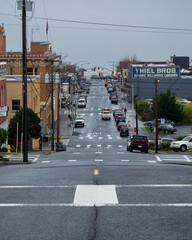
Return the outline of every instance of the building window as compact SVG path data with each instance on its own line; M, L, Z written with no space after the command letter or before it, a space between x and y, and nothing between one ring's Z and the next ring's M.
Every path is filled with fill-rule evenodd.
M27 75L37 75L38 73L37 68L27 68Z
M10 67L10 75L13 75L13 69L14 68Z
M16 111L14 110L20 110L20 100L12 100L12 110Z

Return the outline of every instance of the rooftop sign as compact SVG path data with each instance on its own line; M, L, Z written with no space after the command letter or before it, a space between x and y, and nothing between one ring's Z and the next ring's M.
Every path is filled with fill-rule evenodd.
M173 67L167 66L169 67L163 66L165 67L133 67L132 70L132 78L166 78L178 78L180 75L180 68L178 67Z

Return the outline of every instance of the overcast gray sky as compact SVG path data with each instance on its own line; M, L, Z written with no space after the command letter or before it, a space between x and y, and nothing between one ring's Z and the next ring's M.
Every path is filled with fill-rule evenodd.
M95 0L34 0L35 5L35 9L33 18L27 22L27 27L28 47L32 37L32 31L34 41L46 41L46 18L48 19L49 29L48 40L52 43L53 51L67 57L64 61L75 63L82 61L88 61L90 65L83 65L83 67L92 67L97 66L110 67L111 62L117 62L126 57L136 55L137 59L144 61L163 60L169 60L171 55L186 56L192 57L192 16L191 12L192 8L192 0L136 0ZM21 20L14 15L19 13L16 9L16 0L1 0L0 23L5 23L5 30L7 38L7 51L21 51L22 47L22 35ZM95 24L70 23L63 20L90 22ZM133 26L148 27L154 27L154 29L138 28ZM113 25L98 25L94 23L104 23ZM120 26L112 26L115 25L127 25L126 27ZM169 29L157 29L155 28L171 28ZM170 29L179 29L174 31ZM79 66L84 63L80 62ZM189 29L184 31L181 29ZM10 14L11 16L3 15Z

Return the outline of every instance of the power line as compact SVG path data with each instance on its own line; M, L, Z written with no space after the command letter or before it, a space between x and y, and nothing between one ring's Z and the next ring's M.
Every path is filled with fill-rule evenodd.
M65 26L61 26L49 25L49 29L52 28L57 29L55 28L62 29L71 29L78 30L99 31L103 31L120 32L127 32L144 33L152 33L169 34L174 34L191 35L192 33L192 32L177 32L171 31L173 32L167 31L156 31L150 30L152 31L142 30L120 29L101 28L95 28L77 27L70 27L72 26L67 27ZM32 25L28 25L28 27L35 27L44 28L44 26L40 25L35 25L37 26ZM22 25L16 24L4 24L7 26L20 26Z
M65 22L69 23L82 24L92 25L105 26L117 27L130 28L154 30L164 30L171 31L192 32L192 29L190 28L182 28L164 27L157 27L151 26L133 25L121 24L107 23L103 23L87 21L71 20L65 19L51 18L37 17L33 17L34 19L45 20L53 21L58 22ZM1 13L0 11L0 15L13 16L14 16L13 14Z

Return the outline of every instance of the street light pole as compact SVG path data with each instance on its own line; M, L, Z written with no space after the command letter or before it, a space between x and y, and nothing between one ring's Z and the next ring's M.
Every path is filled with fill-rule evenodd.
M26 43L26 4L25 0L23 0L22 13L22 29L23 47L23 110L22 117L23 135L23 162L28 162L28 149L27 142L28 144L27 137L27 62Z

